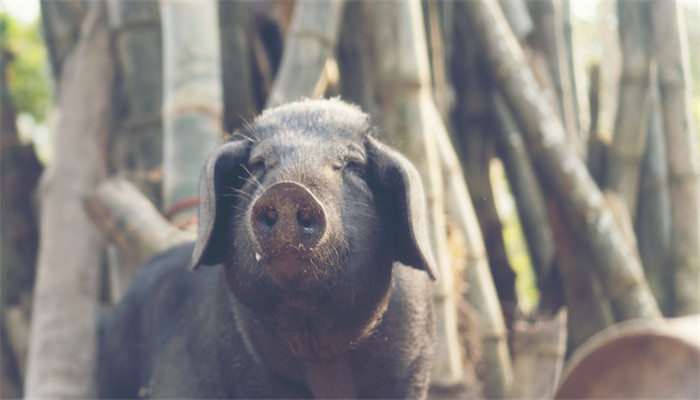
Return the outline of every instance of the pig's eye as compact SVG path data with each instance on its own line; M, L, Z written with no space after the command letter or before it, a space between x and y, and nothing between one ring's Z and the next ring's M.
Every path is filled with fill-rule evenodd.
M250 160L252 161L247 168L247 170L250 176L258 180L262 179L265 173L265 165L264 160L260 159L258 160Z
M365 164L362 161L350 159L345 161L345 164L343 168L344 172L349 172L354 174L360 177L364 177L366 168Z

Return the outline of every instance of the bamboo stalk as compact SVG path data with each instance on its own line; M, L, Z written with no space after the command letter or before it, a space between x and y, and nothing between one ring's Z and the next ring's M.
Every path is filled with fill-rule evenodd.
M504 15L508 22L513 32L518 39L522 41L532 34L534 28L534 24L525 4L525 0L498 0Z
M649 4L657 58L659 86L660 86L669 177L672 229L671 250L675 281L675 310L678 316L700 312L700 290L697 278L700 274L700 164L698 153L696 125L690 108L690 76L688 47L681 4L677 2L655 1Z
M320 2L311 0L299 0L295 5L290 28L284 48L279 70L266 103L266 107L272 107L286 102L298 100L302 97L320 97L325 89L319 82L328 59L334 52L340 27L344 4L344 0L336 0Z
M117 249L123 260L133 267L125 270L125 274L129 275L116 280L112 285L112 297L115 302L121 297L141 265L154 255L169 248L185 242L195 240L194 232L180 230L168 222L149 200L132 184L125 180L118 178L114 178L100 184L93 193L85 198L85 208L94 223L100 227L107 238Z
M583 130L582 132L580 109L578 98L578 82L575 65L575 56L573 38L573 30L571 14L571 0L564 0L560 2L563 34L563 45L566 56L566 67L568 70L568 85L569 91L568 98L570 102L571 111L575 130L572 134L579 138L579 144L583 146L585 137ZM584 158L586 147L581 146L581 154Z
M556 96L558 114L565 130L569 145L580 155L584 151L579 135L577 124L576 109L574 104L572 82L565 45L562 11L560 1L550 0L528 2L535 21L534 39L533 44L543 53L548 67L549 74Z
M473 205L477 216L487 253L488 261L506 322L506 327L510 328L517 303L515 291L515 274L511 267L505 251L500 220L496 211L490 178L490 162L493 156L494 146L492 137L489 133L493 130L494 118L489 99L491 89L487 80L483 79L484 66L477 52L475 41L470 39L471 33L463 17L464 5L456 4L455 34L463 40L456 42L453 60L454 67L453 74L454 86L457 93L457 101L453 116L453 124L455 128L455 141Z
M458 226L463 233L466 241L468 266L465 270L465 280L468 286L465 296L469 304L474 307L480 318L483 343L483 357L484 367L487 372L483 378L484 384L484 395L489 398L502 398L508 393L512 380L512 369L510 355L508 348L508 334L487 257L486 250L476 214L471 202L471 197L459 161L446 131L440 127L439 120L435 109L434 133L437 144L446 190L445 206L447 214Z
M528 67L523 53L496 3L485 0L467 2L469 19L489 64L509 106L522 129L527 146L537 171L557 198L568 223L578 230L578 236L593 253L595 269L611 302L616 320L623 320L633 318L660 318L660 311L644 279L643 270L631 247L625 240L603 198L577 154L567 144L566 133L550 106L542 98L533 75Z
M54 160L42 179L41 236L30 337L27 372L24 394L28 398L94 398L97 394L93 375L97 367L97 322L99 286L99 268L104 244L99 232L89 220L82 206L82 196L88 193L106 173L106 163L102 160L103 144L109 128L112 108L112 88L114 80L114 63L110 48L110 37L103 3L96 3L90 10L83 23L78 44L64 66L60 102L62 113L58 128Z
M645 274L650 287L665 316L673 315L673 295L674 289L673 269L670 263L671 230L670 197L668 183L668 169L659 96L657 84L653 84L644 157L641 165L639 195L635 228L640 255L645 270Z
M517 211L528 247L532 264L538 279L538 285L544 297L548 297L547 293L556 289L550 286L553 284L552 277L556 265L554 239L554 235L545 205L545 200L521 135L503 99L500 94L494 94L492 99L497 116L497 125L495 133L500 155L503 162L511 189L516 200Z
M127 2L111 0L106 3L110 25L112 30L117 70L121 82L117 92L120 113L114 118L113 134L110 140L110 163L116 174L130 180L156 204L160 204L160 184L162 160L162 78L162 46L159 8L157 2Z
M430 112L435 107L430 94L429 69L425 36L422 24L420 3L388 2L371 3L375 15L387 16L375 25L375 51L382 56L376 58L377 66L376 79L383 126L387 141L398 145L400 151L412 161L420 173L426 193L429 219L431 224L431 243L437 262L440 278L434 292L437 335L436 361L431 378L432 385L441 386L457 386L463 381L463 371L457 327L456 302L451 267L447 245L443 180L435 141L432 137L434 120Z
M371 7L364 1L351 1L346 4L343 16L343 22L339 40L337 55L340 74L341 95L345 100L350 101L358 105L366 112L374 116L379 115L378 106L375 97L375 86L373 71L373 53L372 44L374 36L375 16L371 11Z
M586 156L586 164L589 172L599 188L604 187L606 172L608 169L608 144L600 137L599 128L599 117L600 103L601 70L599 64L592 64L589 70L589 90L588 95L590 120L589 135Z
M622 67L618 97L617 113L613 137L609 150L609 168L607 172L607 186L620 195L625 202L631 217L635 217L639 182L639 172L645 144L647 115L649 104L650 54L650 40L648 7L645 2L618 0L618 14L620 41L622 56Z
M181 202L198 194L200 172L209 153L219 142L222 136L221 122L222 102L220 56L217 5L214 0L194 2L175 2L162 0L160 4L163 36L163 65L164 69L163 100L164 139L163 158L163 207L166 211ZM174 215L175 221L184 221L196 217L196 208L188 208Z

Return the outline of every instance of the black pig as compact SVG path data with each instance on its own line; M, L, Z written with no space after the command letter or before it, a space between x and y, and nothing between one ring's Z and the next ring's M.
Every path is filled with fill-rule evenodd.
M143 270L123 299L101 325L99 383L101 397L239 398L425 398L435 342L430 280L436 273L428 240L423 191L417 171L406 159L375 140L369 118L356 107L337 100L305 100L266 111L236 139L218 147L208 159L201 177L198 236L195 244L172 249L154 258Z

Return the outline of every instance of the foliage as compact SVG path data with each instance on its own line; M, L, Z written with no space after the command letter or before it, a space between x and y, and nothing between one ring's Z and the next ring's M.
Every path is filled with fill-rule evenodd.
M36 121L44 121L52 104L50 80L47 64L47 52L41 36L41 27L39 18L28 25L24 25L6 13L0 13L0 44L2 48L3 57L7 57L7 72L8 88L15 105L19 113L29 113Z

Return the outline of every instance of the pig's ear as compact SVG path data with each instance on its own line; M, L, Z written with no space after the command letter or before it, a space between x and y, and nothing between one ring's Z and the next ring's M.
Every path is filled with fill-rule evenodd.
M223 194L226 189L240 187L246 175L244 163L247 159L250 146L250 142L241 140L226 143L215 149L207 160L201 175L199 192L199 211L197 237L190 265L190 269L196 269L202 264L211 265L223 262L228 250L226 239L226 224L230 223L230 205L227 206Z
M429 232L423 188L419 174L413 165L399 153L389 148L370 136L367 140L368 163L370 183L377 198L382 204L382 212L390 214L387 220L391 227L396 242L396 259L404 264L415 268L425 270L434 281L438 275L435 260L430 245Z

